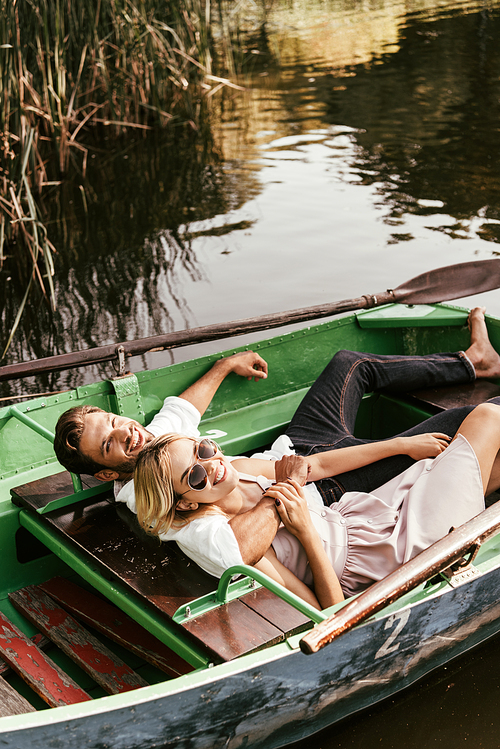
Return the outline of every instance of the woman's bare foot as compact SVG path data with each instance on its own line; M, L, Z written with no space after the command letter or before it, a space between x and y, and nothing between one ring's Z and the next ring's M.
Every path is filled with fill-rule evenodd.
M493 377L500 377L500 356L495 350L489 340L484 315L485 311L485 307L476 307L469 313L468 322L471 339L471 344L465 353L473 364L478 378Z

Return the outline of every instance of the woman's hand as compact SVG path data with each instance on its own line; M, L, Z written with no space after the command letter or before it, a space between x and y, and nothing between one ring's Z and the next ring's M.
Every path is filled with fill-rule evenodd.
M312 522L304 490L297 481L289 478L288 482L276 484L266 491L266 495L273 497L280 517L287 530L298 538L306 553L314 582L315 595L321 607L326 608L344 600L344 595L337 576L322 543L321 539ZM280 569L290 576L290 572L281 564ZM295 589L286 581L287 588Z
M451 438L443 433L425 433L427 434L416 435L409 437L405 437L399 438L404 441L404 448L403 453L417 461L423 459L437 456L444 451L449 444Z
M304 490L298 482L293 479L289 479L288 481L275 484L266 491L266 496L272 497L275 501L278 513L284 525L288 531L300 539L309 533L314 530Z

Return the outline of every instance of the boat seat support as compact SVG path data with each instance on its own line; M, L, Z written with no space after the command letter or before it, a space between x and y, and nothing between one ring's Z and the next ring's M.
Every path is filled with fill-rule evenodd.
M145 413L142 404L142 398L140 393L138 380L135 374L128 373L128 374L114 378L110 382L114 390L118 414L122 416L126 416L137 421L144 426L145 422Z

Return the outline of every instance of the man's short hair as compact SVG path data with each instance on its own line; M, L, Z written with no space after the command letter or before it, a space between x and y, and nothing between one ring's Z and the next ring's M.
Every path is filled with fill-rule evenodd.
M58 420L55 431L54 450L59 461L69 472L93 475L106 468L81 453L79 446L85 424L85 417L89 414L97 412L107 413L96 406L83 405L74 407L63 413Z

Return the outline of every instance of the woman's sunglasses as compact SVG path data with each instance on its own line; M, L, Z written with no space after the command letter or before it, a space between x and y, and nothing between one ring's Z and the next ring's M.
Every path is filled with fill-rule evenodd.
M204 467L197 461L191 468L187 475L187 482L190 489L197 491L201 491L206 487L208 480L208 475ZM198 444L195 455L197 460L206 460L214 457L219 452L220 448L216 443L206 438L201 440Z

